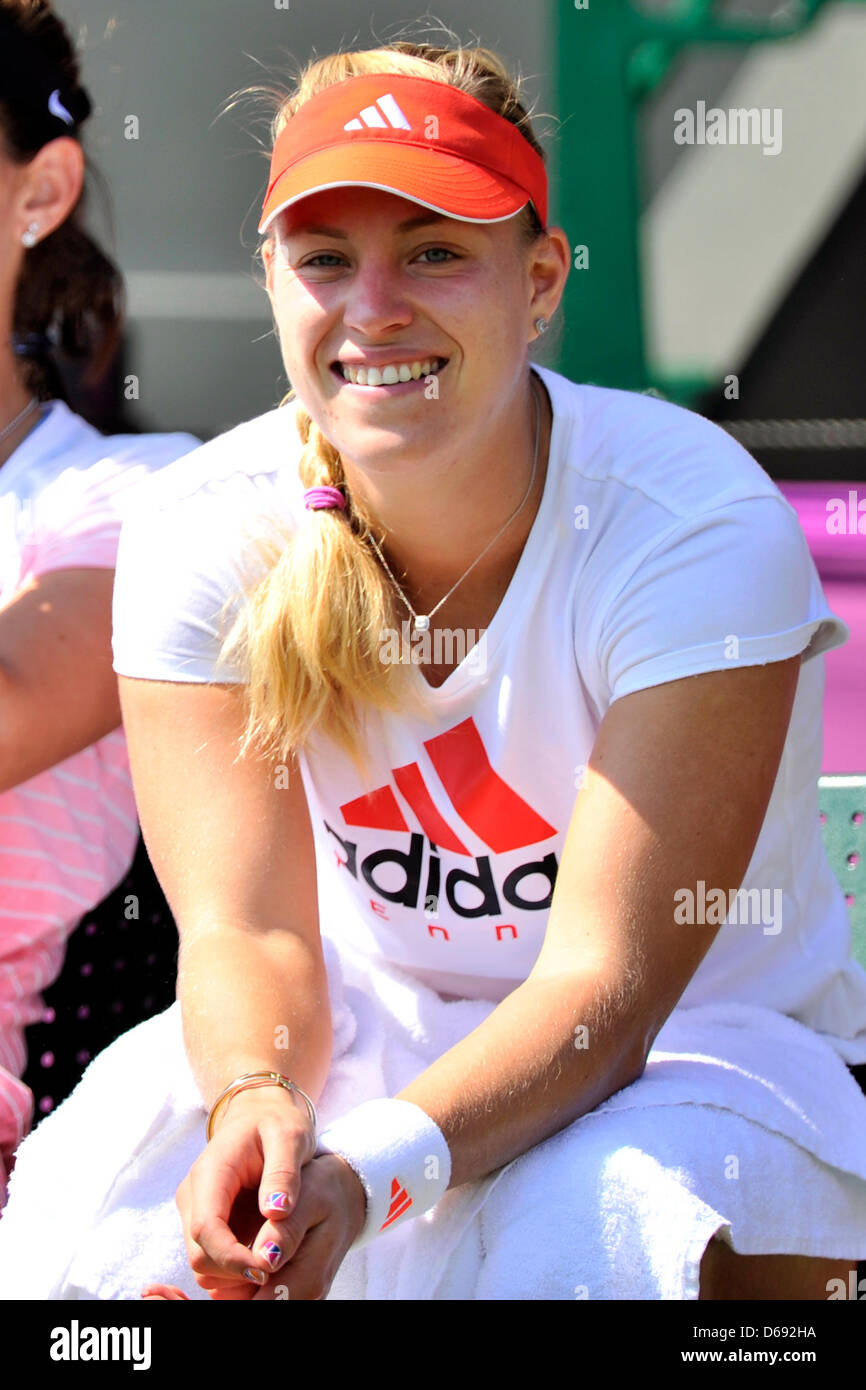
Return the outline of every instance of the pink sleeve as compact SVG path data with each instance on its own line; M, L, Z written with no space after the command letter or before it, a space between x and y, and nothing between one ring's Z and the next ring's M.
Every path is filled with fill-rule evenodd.
M36 521L22 579L66 568L115 568L121 524L140 486L153 476L153 459L107 458L80 473L70 469L36 504Z
M120 519L112 515L92 513L80 518L66 530L52 534L37 548L27 569L28 575L35 576L58 570L77 567L114 569L120 529Z
M33 1098L30 1089L0 1065L0 1210L4 1204L8 1164L29 1127L32 1115Z

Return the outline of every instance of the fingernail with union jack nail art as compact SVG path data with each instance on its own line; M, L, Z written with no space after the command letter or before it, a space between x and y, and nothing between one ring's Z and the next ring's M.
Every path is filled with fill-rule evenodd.
M265 1205L267 1209L274 1211L287 1211L289 1206L288 1193L280 1191L270 1194L266 1200Z

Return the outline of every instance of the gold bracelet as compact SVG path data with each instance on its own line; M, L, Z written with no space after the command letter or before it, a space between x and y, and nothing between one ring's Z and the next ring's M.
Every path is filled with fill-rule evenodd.
M317 1133L317 1117L314 1103L304 1091L284 1075L274 1072L261 1072L252 1074L246 1074L234 1080L219 1095L211 1108L208 1117L206 1135L208 1143L213 1136L215 1120L219 1109L241 1091L269 1085L278 1085L301 1096L307 1106L312 1127L315 1148Z

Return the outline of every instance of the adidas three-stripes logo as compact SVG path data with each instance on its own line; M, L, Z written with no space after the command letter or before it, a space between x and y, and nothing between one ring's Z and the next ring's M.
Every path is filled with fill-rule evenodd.
M406 1212L412 1204L412 1199L396 1177L392 1179L391 1192L391 1199L388 1214L380 1229L384 1230Z
M408 130L413 128L391 93L376 98L375 104L361 110L358 117L352 119L343 126L344 130L358 130L366 128L400 128Z
M462 820L495 854L507 853L556 835L556 828L535 811L493 768L472 715L450 729L425 741L423 745L450 802ZM396 785L429 840L438 847L471 858L470 850L437 808L417 760L391 770ZM410 833L410 826L389 783L340 805L345 825Z

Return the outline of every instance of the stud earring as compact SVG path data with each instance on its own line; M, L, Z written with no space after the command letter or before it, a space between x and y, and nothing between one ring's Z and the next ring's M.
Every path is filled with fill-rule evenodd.
M535 326L538 333L540 335L544 334L547 330L549 326L549 321L545 318L541 317L535 321Z
M24 232L21 237L22 244L28 249L33 247L37 244L38 238L39 226L37 222L32 222Z

